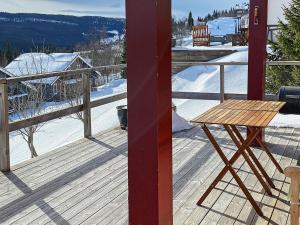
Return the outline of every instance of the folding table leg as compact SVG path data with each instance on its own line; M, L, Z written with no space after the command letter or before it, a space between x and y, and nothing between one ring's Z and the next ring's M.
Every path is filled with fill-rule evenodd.
M264 180L258 171L255 166L250 159L245 151L242 151L242 154L246 161L257 178L261 184L264 188L266 192L270 195L272 195L272 193L270 187L266 184ZM224 125L224 127L237 147L239 148L241 145L240 143L229 126L230 125ZM247 150L247 147L246 148Z
M246 149L251 158L254 162L257 167L265 178L266 180L272 188L275 188L275 186L273 182L269 176L266 172L261 164L253 152L250 148L251 147L246 148ZM232 126L230 126L233 131L236 135L240 141L240 142L244 142L245 141L243 137L239 131L236 126L230 125Z
M228 170L229 170L233 177L248 199L254 208L257 213L261 216L263 216L263 214L261 210L242 181L239 177L236 172L233 168L232 165L239 157L247 146L251 143L259 133L259 130L251 133L245 141L240 147L238 150L230 160L227 159L220 147L205 124L202 124L202 128L206 134L208 138L218 153L222 160L225 164L226 165L217 177L212 184L200 199L197 204L197 205L201 205L201 204L213 189L218 182L222 179Z
M283 170L279 164L276 160L267 146L259 137L256 137L256 139L259 144L262 148L267 154L273 163L279 171L280 173L284 173ZM249 128L250 131L254 129L253 128Z

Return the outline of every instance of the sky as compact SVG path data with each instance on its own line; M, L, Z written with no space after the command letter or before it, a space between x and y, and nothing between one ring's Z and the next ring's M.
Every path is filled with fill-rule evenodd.
M58 14L74 15L79 16L91 15L95 16L116 17L125 17L125 0L55 0L0 0L0 4L1 6L0 11L11 12L15 13L19 12L26 13L35 13ZM223 9L230 8L238 3L242 3L248 0L173 0L172 5L173 10L173 14L176 18L187 17L189 11L191 10L194 16L194 17L203 16L211 12L215 9Z

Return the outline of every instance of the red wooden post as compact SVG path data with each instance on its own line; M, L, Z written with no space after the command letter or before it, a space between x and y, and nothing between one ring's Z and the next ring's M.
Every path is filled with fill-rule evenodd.
M265 85L266 63L266 56L267 34L267 29L268 7L268 0L250 0L249 28L249 51L248 82L248 99L253 100L263 100L265 95Z
M126 0L126 6L127 40L127 62L128 84L128 146L129 202L129 224L134 225L167 225L172 224L172 141L171 127L172 125L171 97L171 0Z
M268 0L250 0L250 4L249 39L249 53L248 86L248 99L255 100L263 100L265 93L265 82L266 60L266 56L267 34L267 26L268 4Z

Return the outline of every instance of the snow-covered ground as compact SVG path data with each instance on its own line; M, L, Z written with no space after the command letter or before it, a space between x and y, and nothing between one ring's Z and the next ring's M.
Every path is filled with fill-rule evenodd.
M222 17L215 19L207 23L209 31L209 33L213 36L225 36L228 34L234 34L236 33L237 19L232 17ZM204 50L202 49L209 50L242 50L246 48L237 46L233 47L231 43L225 44L227 45L222 45L221 43L215 42L210 43L210 47L203 46L199 47L193 47L192 44L193 42L192 35L188 35L190 36L182 39L183 40L178 40L177 44L180 45L176 47L173 49L180 50Z
M224 36L228 34L232 34L236 33L236 27L238 22L236 18L230 17L222 17L209 21L207 23L210 34L214 36Z
M45 124L35 136L35 144L38 154L42 154L58 147L74 141L83 137L83 126L81 122L73 118L66 117L64 118L51 121ZM206 92L219 93L219 66L193 66L173 76L173 91ZM127 100L123 100L92 109L92 130L93 134L119 126L116 110L116 106L126 104ZM225 91L232 93L247 93L247 66L225 66ZM177 113L182 117L188 121L212 107L220 103L217 101L195 100L188 100L174 99L173 101L177 107ZM15 133L11 133L10 137L11 155L12 165L30 158L30 155L26 143L21 137ZM115 80L92 93L92 99L98 99L110 95L123 92L127 90L126 80ZM296 115L277 115L272 122L270 126L296 127L300 129L300 116ZM221 58L215 61L231 62L229 61L247 62L248 58L248 52L247 48L243 47L238 49L239 51L228 56ZM173 130L178 130L185 126L188 128L188 124L181 118L176 115L173 118L173 124L177 125Z
M60 119L54 120L44 124L34 138L34 143L37 150L38 154L42 154L58 147L74 141L83 137L83 125L81 121L70 117L65 117ZM111 129L118 126L118 119L116 113L116 106L127 104L127 100L126 99L115 102L92 109L92 130L93 134L106 130ZM10 137L11 161L12 165L19 163L30 158L30 153L26 143L21 136L14 132L9 135ZM115 80L99 89L97 92L93 92L91 95L92 100L98 99L126 91L126 80Z
M219 66L193 66L175 75L173 79L173 91L207 92L212 93L219 93L220 89L219 82ZM248 75L247 66L225 66L225 92L230 93L239 93L243 94L247 93L247 81ZM177 113L187 120L190 120L214 106L220 103L217 101L195 100L185 100L177 99L173 101L177 107ZM291 114L289 115L277 114L275 118L271 121L270 126L277 127L289 127L300 128L300 115L295 115ZM226 56L214 61L225 62L248 62L248 50L246 46L239 49L239 51L228 56Z

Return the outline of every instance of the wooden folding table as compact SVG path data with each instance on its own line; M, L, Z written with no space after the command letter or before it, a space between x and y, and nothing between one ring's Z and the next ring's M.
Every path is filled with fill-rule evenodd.
M240 178L239 177L233 167L233 165L241 155L245 160L265 190L270 195L272 195L270 186L274 188L275 187L271 179L262 166L250 147L251 143L256 140L269 157L279 171L283 174L283 170L271 153L268 147L261 139L259 134L263 128L267 127L270 122L284 105L282 102L266 101L236 100L228 100L192 120L193 123L200 123L203 130L219 155L225 164L226 165L199 200L197 204L200 206L209 194L222 179L228 171L230 172L258 214L264 216L261 210ZM216 124L224 126L225 129L238 149L230 160L227 158L208 128L206 124ZM243 126L249 128L249 133L246 139L243 137L236 126Z

